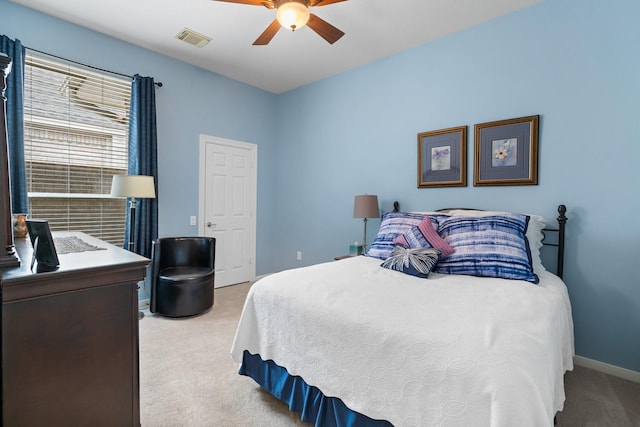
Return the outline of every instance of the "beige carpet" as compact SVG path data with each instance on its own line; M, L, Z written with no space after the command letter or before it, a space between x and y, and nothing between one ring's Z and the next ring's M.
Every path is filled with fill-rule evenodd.
M263 390L251 379L237 374L238 367L231 359L229 353L246 294L250 286L249 283L216 289L214 309L200 316L184 319L170 319L154 315L145 310L145 318L140 321L140 391L141 423L143 427L215 426L219 427L254 426L267 427L296 426L309 425L300 422L298 415L290 412L288 407ZM640 427L640 385L584 368L576 367L575 371L565 376L567 400L564 411L558 417L559 427Z
M307 425L300 422L299 417L289 411L288 407L260 388L252 379L237 374L238 365L230 359L230 350L249 284L249 283L216 289L213 309L202 315L190 318L172 319L152 314L145 310L145 316L140 322L140 391L141 423L143 427L256 426L284 426Z

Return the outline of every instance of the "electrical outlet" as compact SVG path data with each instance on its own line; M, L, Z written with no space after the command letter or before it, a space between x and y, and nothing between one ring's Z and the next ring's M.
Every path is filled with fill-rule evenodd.
M302 253L301 251L297 251L297 260L302 260Z

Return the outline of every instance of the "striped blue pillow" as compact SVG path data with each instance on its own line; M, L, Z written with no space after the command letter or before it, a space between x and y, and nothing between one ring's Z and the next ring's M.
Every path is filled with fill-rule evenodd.
M444 218L439 221L438 234L455 249L454 253L439 262L434 271L446 274L455 274L523 280L538 284L539 278L533 271L531 254L526 235L529 220L529 216L520 214L501 214L488 216L472 217L455 216Z
M426 214L399 212L387 212L383 214L379 231L375 239L366 254L368 256L381 259L386 259L395 247L394 239L411 229L411 227L416 226L422 221ZM434 224L437 226L437 222Z
M443 239L437 234L437 221L434 227L434 223L428 215L416 226L411 227L409 231L395 238L393 242L410 248L422 247L427 248L433 247L441 250L441 258L445 258L455 251L453 247L452 247Z

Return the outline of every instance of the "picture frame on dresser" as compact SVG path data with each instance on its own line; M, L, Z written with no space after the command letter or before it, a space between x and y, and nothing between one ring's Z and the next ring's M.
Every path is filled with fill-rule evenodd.
M60 264L55 245L48 221L46 220L30 219L26 221L28 232L33 249L33 253L31 263L31 269L32 271L36 260L38 264L37 267L38 271L46 271L55 270Z
M467 139L467 126L459 126L450 128L418 133L417 137L418 149L418 171L417 184L418 188L467 186L466 169L467 157L466 153Z
M538 185L538 137L539 115L524 117L476 124L474 131L474 186L529 185Z

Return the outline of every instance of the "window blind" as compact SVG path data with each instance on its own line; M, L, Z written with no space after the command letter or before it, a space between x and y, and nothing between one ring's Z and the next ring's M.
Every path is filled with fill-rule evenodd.
M119 246L123 245L126 219L126 200L110 198L110 191L113 174L127 174L129 112L131 80L96 71L56 58L50 58L27 50L25 64L24 114L25 118L25 162L30 210L29 217L48 220L53 231L81 231Z

